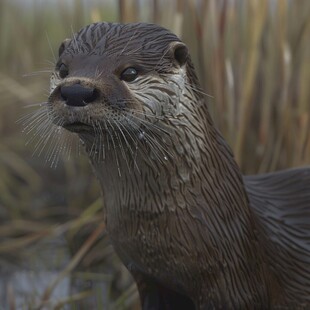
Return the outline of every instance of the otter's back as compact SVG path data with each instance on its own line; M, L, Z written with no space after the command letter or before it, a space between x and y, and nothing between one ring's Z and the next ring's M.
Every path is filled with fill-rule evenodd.
M284 293L289 302L310 302L310 167L307 167L253 176L245 176L244 181L252 209L257 216L267 239L268 239L266 248L268 256L269 264L280 282Z

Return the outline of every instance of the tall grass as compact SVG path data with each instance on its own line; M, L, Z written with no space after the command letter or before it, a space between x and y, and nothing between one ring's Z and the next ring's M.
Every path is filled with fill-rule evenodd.
M54 63L59 43L86 24L100 20L129 22L134 21L156 22L170 29L181 37L188 45L204 91L209 94L206 98L216 124L229 142L244 173L255 173L310 164L310 61L310 2L306 0L291 1L287 0L242 0L168 1L161 0L77 1L28 1L29 5L17 0L1 0L0 5L0 208L0 270L29 267L42 250L42 243L51 242L55 248L55 241L64 237L72 259L65 261L61 252L58 258L59 275L46 286L44 294L31 300L24 298L24 308L43 306L60 309L66 305L105 305L116 309L136 307L137 294L127 274L115 256L104 231L100 195L98 187L85 156L61 161L56 168L50 168L43 156L32 156L34 145L25 146L26 136L17 120L35 108L24 108L30 104L44 102L48 93L48 79ZM53 300L52 292L69 273L76 280L104 282L110 291L107 295L108 300L102 301L102 293L95 288L77 289L62 300ZM17 307L18 292L9 283L0 297L13 309ZM47 259L47 268L51 268Z

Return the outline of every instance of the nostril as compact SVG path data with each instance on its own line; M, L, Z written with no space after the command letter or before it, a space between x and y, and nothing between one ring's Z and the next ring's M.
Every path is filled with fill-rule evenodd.
M60 89L60 94L62 98L66 103L67 105L72 106L84 106L96 100L99 96L99 92L97 89L93 88L88 88L84 87L79 84L73 84L75 85L67 86L62 86Z
M86 95L84 100L86 103L90 103L96 100L99 96L99 91L97 89L93 89Z

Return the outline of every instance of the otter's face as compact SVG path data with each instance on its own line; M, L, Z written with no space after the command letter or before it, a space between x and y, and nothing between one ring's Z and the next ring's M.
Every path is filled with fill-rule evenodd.
M185 87L186 79L186 65L188 57L188 52L186 47L176 36L165 29L151 24L124 24L97 23L85 27L71 39L64 40L59 49L59 57L54 73L51 78L51 91L48 103L48 107L53 123L82 136L105 136L112 132L120 132L120 136L140 137L149 129L167 127L171 117L176 117L180 109L180 98Z

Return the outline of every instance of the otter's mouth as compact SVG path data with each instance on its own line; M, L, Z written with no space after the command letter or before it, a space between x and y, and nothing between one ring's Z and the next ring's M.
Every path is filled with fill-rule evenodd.
M77 133L90 132L94 130L92 126L78 121L76 122L74 122L61 125L67 130L71 131L72 132Z

